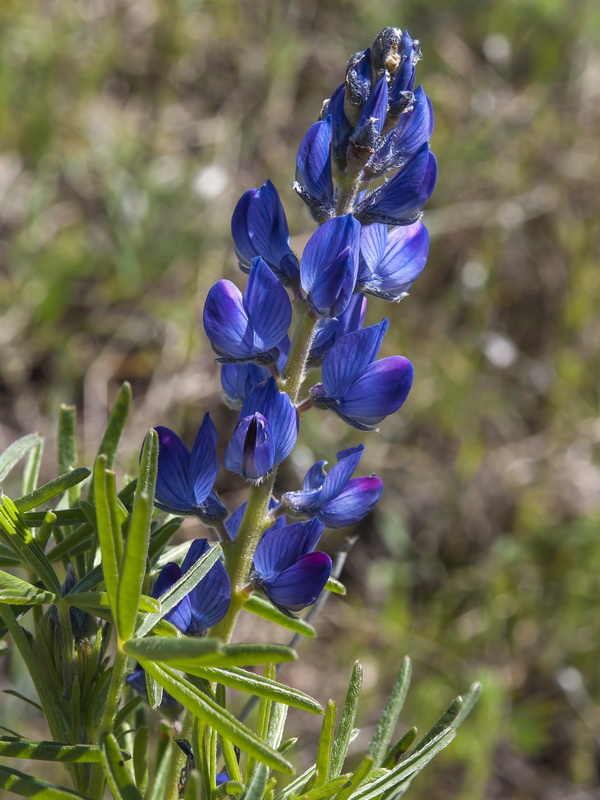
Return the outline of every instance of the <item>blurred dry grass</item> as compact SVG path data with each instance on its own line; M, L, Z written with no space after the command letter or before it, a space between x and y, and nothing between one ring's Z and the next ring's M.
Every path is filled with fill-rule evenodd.
M598 799L600 723L599 644L600 495L598 385L600 354L598 227L600 79L600 7L595 0L375 1L165 0L14 0L0 4L0 404L0 446L33 429L52 435L59 402L76 402L81 412L82 461L94 452L115 387L126 378L133 383L137 403L121 467L132 469L145 428L163 422L190 433L208 408L224 428L233 418L219 403L218 375L198 326L203 296L218 276L238 276L228 233L229 216L239 194L271 177L282 194L298 251L313 225L290 189L297 142L343 74L345 59L389 23L408 28L422 43L425 56L419 73L437 111L433 147L440 164L440 182L425 218L433 235L431 260L408 301L393 307L372 301L370 318L392 317L386 349L412 357L418 377L408 405L369 440L365 466L383 475L387 488L381 508L364 526L347 568L349 601L332 600L322 621L323 637L304 651L315 666L292 674L306 689L339 696L353 658L366 656L369 706L362 711L367 728L403 654L415 658L416 679L405 722L428 724L451 697L476 678L484 681L484 700L449 751L414 785L413 794L439 799ZM292 487L307 464L359 439L343 426L316 414L307 416L303 447L281 478ZM241 487L224 474L220 486L229 502Z

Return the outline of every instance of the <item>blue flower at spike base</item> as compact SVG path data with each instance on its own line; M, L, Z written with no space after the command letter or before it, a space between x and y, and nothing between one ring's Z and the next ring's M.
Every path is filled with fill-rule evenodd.
M230 579L222 562L217 561L197 585L172 609L163 617L186 635L205 635L206 631L218 623L227 613L231 597ZM195 539L191 544L181 566L173 562L168 562L162 569L157 578L152 591L152 597L159 599L188 571L197 560L207 552L210 546L206 539ZM127 678L127 683L142 694L146 694L145 672L139 665ZM163 705L180 706L168 693L163 693Z
M352 215L348 214L328 220L313 234L307 243L302 258L300 271L302 288L309 304L321 317L337 317L348 307L356 282L360 242L360 225Z
M198 516L209 525L226 517L228 512L212 489L217 476L219 466L216 451L217 433L208 413L206 413L190 453L178 435L165 426L156 426L159 442L159 448L155 503L158 508L169 513Z
M297 611L314 603L323 589L331 573L332 563L330 558L326 553L314 551L325 526L316 518L308 522L300 522L284 526L273 526L264 533L257 547L254 557L254 585L262 590L277 607L290 611Z
M379 500L383 490L383 481L375 475L366 477L352 478L364 450L363 444L338 452L336 464L326 473L323 468L327 461L319 461L306 474L302 491L285 493L282 498L283 507L294 514L308 517L315 516L330 528L341 528L355 524L365 517L374 507Z
M213 348L222 363L239 363L249 361L267 365L275 362L279 355L277 347L287 335L291 320L291 303L284 287L262 259L258 257L253 260L246 289L243 295L235 285L227 280L221 280L209 290L204 308L203 319L205 330Z
M289 231L284 210L275 186L268 180L261 188L249 190L243 194L237 204L232 217L231 228L237 257L243 271L249 272L252 260L260 255L272 271L283 284L288 285L295 283L299 277L299 264L297 258L289 246Z
M238 473L250 480L259 480L289 455L296 442L299 424L298 414L288 395L278 389L276 380L272 377L254 388L246 399L240 412L240 417L225 453L225 465L228 470Z
M247 506L247 502L244 502L230 515L224 523L229 537L232 541L235 540ZM285 526L287 523L285 516L278 516L274 524L277 527ZM272 496L269 502L269 511L271 512L275 510L279 505Z
M375 223L363 228L361 234L361 247L357 285L362 291L386 300L397 301L403 299L415 279L420 275L426 264L429 248L429 237L426 227L420 221L408 226L396 227L389 231L386 225Z
M412 385L414 371L411 362L402 356L394 356L375 361L380 346L389 323L385 318L381 323L347 334L331 348L324 360L322 371L322 383L312 387L310 393L315 406L332 410L351 426L361 430L370 430L387 416L399 409L405 401Z

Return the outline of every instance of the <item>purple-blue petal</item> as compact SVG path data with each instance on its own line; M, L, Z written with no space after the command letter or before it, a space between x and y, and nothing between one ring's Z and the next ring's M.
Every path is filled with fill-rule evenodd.
M324 206L330 206L333 199L333 187L330 155L332 135L332 124L331 115L313 124L306 133L299 147L296 164L296 180L312 198L316 199Z
M232 358L249 359L254 353L254 333L239 289L232 282L225 280L220 280L209 290L204 307L203 322L206 333L213 349L219 356Z
M278 389L275 379L271 377L266 381L258 385L248 396L242 408L240 416L244 417L257 412L263 415L269 422L274 445L274 464L279 464L288 456L296 443L299 425L299 420L297 412L288 395Z
M353 295L345 311L336 318L324 318L320 320L311 348L311 363L315 365L320 364L331 347L344 336L348 333L358 330L362 325L366 311L367 300L361 292Z
M259 366L251 362L242 364L223 364L221 367L221 384L226 395L227 401L232 407L236 408L241 406L248 395L257 384L269 378L269 372L267 368Z
M330 528L341 528L355 524L365 517L374 507L379 500L383 490L383 481L376 476L353 478L345 485L342 491L321 509L318 516Z
M155 502L158 507L171 513L180 514L194 514L195 499L192 487L189 482L188 473L190 454L179 436L171 430L163 426L155 427L159 441L159 450Z
M435 186L437 175L437 163L434 156L429 150L429 146L426 142L400 171L360 203L355 210L356 217L365 225L374 222L398 225L410 224L418 219L421 209L432 193Z
M398 410L406 400L412 386L414 371L411 362L402 356L392 356L370 364L359 378L350 386L339 399L338 409L344 417L357 422L364 426L372 426L378 424L382 419Z
M256 412L240 419L234 431L225 453L224 463L227 469L237 473L250 480L256 480L262 477L270 471L274 465L275 445L270 424L262 414Z
M429 236L426 228L420 221L410 225L393 228L387 235L387 241L385 250L378 263L374 265L370 276L364 278L360 277L357 284L366 292L385 299L394 300L400 299L423 270L426 264L429 248ZM366 231L376 226L367 226Z
M292 611L298 611L314 603L323 589L331 573L332 563L330 558L327 554L320 552L306 554L287 569L279 573L275 577L260 582L261 586L273 603Z
M310 305L321 315L325 317L337 317L345 311L351 299L356 281L357 267L357 258L351 248L347 246L332 262L328 264L316 278L307 298Z
M286 335L290 325L292 313L291 305L287 292L275 275L261 257L253 259L247 286L243 300L249 321L254 333L253 350L258 353L268 351L277 346Z
M360 225L354 217L348 214L330 219L318 228L308 241L304 250L301 263L301 284L304 291L308 294L313 288L325 268L335 260L347 248L351 248L357 263L360 244Z
M386 75L383 75L370 93L368 98L363 107L354 132L351 137L353 141L360 141L363 130L367 127L371 120L375 120L372 131L377 137L381 134L386 119L388 104L388 88Z
M204 417L195 440L190 456L188 468L188 478L189 484L193 489L196 504L201 505L207 497L211 491L217 476L219 465L216 451L217 435L216 429L207 411Z
M247 506L247 502L245 502L226 519L225 526L229 535L232 540L236 538L244 514ZM284 516L279 516L272 527L284 527L287 523ZM272 510L278 506L278 504L272 497L269 502L269 510Z
M384 336L389 324L386 318L378 324L348 334L341 339L330 349L323 363L322 380L326 393L329 397L336 398L343 396L346 391L364 372L369 364L375 359Z
M364 451L364 445L361 444L356 447L347 449L338 453L338 461L329 471L326 476L322 485L320 503L322 507L338 495L344 488L357 468Z
M278 528L272 527L264 533L257 547L254 558L254 565L259 578L266 579L290 567L302 556L314 550L323 532L325 526L317 519L313 519L307 522L298 522Z

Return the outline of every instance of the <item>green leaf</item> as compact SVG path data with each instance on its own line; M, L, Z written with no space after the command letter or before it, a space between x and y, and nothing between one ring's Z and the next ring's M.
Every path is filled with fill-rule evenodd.
M5 540L17 552L24 562L28 563L32 567L47 589L59 595L61 591L60 583L50 563L39 544L21 519L16 506L7 496L2 496L0 506L0 531L3 531Z
M149 738L149 726L143 725L137 729L135 735L133 749L133 763L135 782L136 786L140 789L141 793L144 794L148 784L149 772L148 768Z
M262 800L263 796L269 776L269 772L267 767L263 762L256 765L246 790L243 796L243 800Z
M380 766L388 749L400 714L406 698L411 678L411 663L409 658L405 657L397 677L395 681L372 739L368 752L373 759L375 768Z
M336 733L333 744L331 763L329 770L329 777L333 778L341 773L348 750L354 726L363 679L363 672L361 664L357 661L354 665Z
M118 580L119 573L118 567L121 554L122 542L114 489L114 475L106 470L107 459L105 455L99 455L94 466L94 491L96 502L96 515L100 547L102 559L101 561L104 579L113 615L116 619Z
M24 436L18 439L10 445L0 456L0 483L3 483L12 470L21 459L32 450L40 446L44 440L42 436L37 433L32 433Z
M54 533L57 516L55 512L49 511L44 515L44 520L38 529L35 537L43 551L44 551L50 538Z
M346 588L341 582L334 578L330 577L327 582L324 588L331 592L342 596L346 595Z
M401 784L411 779L429 763L435 755L447 746L455 738L456 732L453 728L448 728L430 741L418 752L409 757L396 767L380 777L358 789L354 794L350 795L350 800L373 800L379 797L385 792L398 789Z
M72 594L86 592L94 588L103 581L103 576L102 565L99 564L77 582L71 591Z
M68 509L56 510L52 513L56 515L57 523L61 526L75 525L87 521L80 508L70 508ZM47 512L41 511L31 511L22 513L23 520L29 528L36 527L40 527L44 523Z
M281 645L273 644L244 643L223 646L222 653L213 659L220 659L220 663L206 664L206 666L226 667L251 666L272 663L282 663L296 660L298 656L294 649Z
M347 783L347 776L341 776L328 781L326 784L318 786L309 791L303 795L303 800L325 800L338 794L338 793Z
M23 495L29 494L35 490L39 476L44 445L44 439L42 438L28 453L23 472L22 481L22 491Z
M482 689L481 683L475 682L470 687L463 699L463 704L461 709L452 723L452 727L456 729L470 713L481 695Z
M115 718L114 729L117 730L119 726L125 723L130 715L143 703L143 699L140 695L136 695L123 706L119 710Z
M72 800L75 798L84 798L86 797L73 790L30 776L5 766L0 766L0 788L10 791L20 796L37 798L45 800Z
M205 576L213 565L219 558L222 552L220 545L214 545L190 567L191 568L160 597L161 611L147 617L136 631L136 636L141 637L150 632L154 626L192 590Z
M69 605L88 611L94 609L105 607L110 609L110 602L107 592L89 592L71 592L64 596L63 600ZM160 602L154 598L141 594L139 602L139 610L143 612L149 612L153 613L160 609Z
M166 665L143 661L141 666L177 700L193 714L211 726L222 737L228 739L251 756L269 767L289 774L293 774L293 767L283 756L268 746L240 722L229 712L176 673Z
M11 689L6 689L8 690L3 690L3 693L13 696L19 699L35 708L39 712L43 713L43 709L39 704L15 690ZM6 644L6 642L3 643Z
M215 798L222 798L229 795L239 796L244 792L246 788L242 782L230 780L217 787L215 794ZM200 796L197 792L196 794L190 794L189 797L195 800ZM188 796L187 791L184 795L184 800L187 800ZM199 776L197 772L193 772L190 774L195 774Z
M464 700L462 696L458 696L453 701L449 707L439 718L424 736L417 744L414 751L416 753L423 749L429 742L437 737L441 733L450 727L456 727L455 722L463 708L464 704Z
M221 641L213 638L195 638L189 637L173 638L158 636L130 639L124 643L123 648L127 655L137 659L150 659L154 661L162 661L172 664L180 662L189 662L193 664L205 656L220 652L222 647Z
M316 636L316 631L313 626L301 619L289 616L283 613L273 605L266 599L254 593L246 602L243 609L260 617L276 623L282 627L286 628L311 638Z
M98 456L104 455L106 468L111 469L114 463L114 460L119 443L127 421L132 398L132 393L130 384L125 381L121 386L114 406L109 417L107 425L98 452Z
M146 570L152 518L158 459L158 434L152 429L147 435L143 447L140 465L140 475L138 479L131 519L127 536L122 566L120 574L117 599L117 616L119 635L124 639L130 638L135 628L138 607Z
M56 599L56 593L46 591L10 574L0 570L0 603L7 603L17 605L48 603L53 603Z
M300 691L262 676L237 668L222 669L197 666L192 669L185 669L188 673L225 686L247 692L256 696L265 698L313 713L322 714L324 710L319 703L308 695Z
M364 757L359 766L350 778L345 787L336 797L336 800L347 800L358 788L365 780L373 768L373 758L369 756Z
M161 705L163 698L163 687L155 681L149 673L145 672L144 674L146 686L146 691L148 698L148 702L151 708L156 709Z
M62 404L59 412L58 435L58 464L60 472L62 473L72 470L76 464L76 410L75 406Z
M417 728L413 727L406 732L389 750L384 759L382 766L387 769L391 769L398 764L401 758L408 749L412 746L417 735Z
M87 524L83 524L66 537L48 552L47 557L52 563L62 559L65 555L73 554L78 551L78 546L83 544L87 545L93 534L93 529L91 525Z
M36 741L23 738L2 736L0 740L0 756L71 763L98 763L102 761L101 748L97 745L81 744L75 745L58 743L51 741ZM126 760L132 757L124 751L119 751L122 759Z
M116 739L112 733L104 733L101 742L101 749L107 780L115 800L142 800L142 796L135 785L131 772L121 755Z
M15 501L15 505L20 512L28 511L47 502L54 497L75 486L87 478L91 474L89 469L85 468L78 468L60 476L29 493Z
M326 709L321 731L317 755L316 766L317 778L315 782L315 786L322 786L328 779L332 756L333 741L336 717L336 705L334 701L330 700Z

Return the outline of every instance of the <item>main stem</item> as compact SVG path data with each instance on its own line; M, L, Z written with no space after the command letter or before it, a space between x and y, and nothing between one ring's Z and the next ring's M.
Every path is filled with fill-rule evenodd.
M231 585L231 603L227 614L221 622L211 630L211 634L226 642L230 641L239 613L249 597L246 589L255 551L264 532L270 523L268 516L270 501L277 471L275 467L261 483L252 486L244 515L235 540L228 550L227 564ZM310 310L305 302L297 299L294 303L296 312L296 321L285 369L280 382L280 387L286 391L293 403L297 402L317 322L317 318Z

